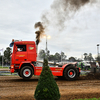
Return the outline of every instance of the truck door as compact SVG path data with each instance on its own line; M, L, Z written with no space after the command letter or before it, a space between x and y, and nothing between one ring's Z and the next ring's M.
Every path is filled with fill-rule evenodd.
M28 44L27 46L28 56L28 60L31 61L36 61L36 58L37 56L35 44Z
M17 51L16 49L15 58L15 64L19 64L23 61L26 61L27 59L27 49L26 45L16 45Z

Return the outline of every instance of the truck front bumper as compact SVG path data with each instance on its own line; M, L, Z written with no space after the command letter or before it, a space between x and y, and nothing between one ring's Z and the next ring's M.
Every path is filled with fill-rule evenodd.
M11 68L10 71L12 73L14 73L14 69Z

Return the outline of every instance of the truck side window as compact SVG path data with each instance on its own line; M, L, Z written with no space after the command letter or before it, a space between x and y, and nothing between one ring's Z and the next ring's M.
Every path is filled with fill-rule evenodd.
M16 45L17 47L17 51L20 52L25 52L26 50L26 45Z

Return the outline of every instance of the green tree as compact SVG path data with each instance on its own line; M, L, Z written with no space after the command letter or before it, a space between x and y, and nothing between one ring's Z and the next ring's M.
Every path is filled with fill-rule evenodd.
M48 60L50 61L54 61L55 59L54 55L49 55Z
M58 85L57 87L56 81L55 81L51 71L48 65L48 61L45 59L44 58L43 69L40 76L37 87L36 88L34 96L36 100L59 100L60 99L60 95Z
M45 51L46 50L40 50L39 55L39 57L43 59L47 56L49 59L50 53L49 49L47 52L47 55Z
M55 53L54 57L56 61L61 61L61 55L59 53Z
M62 53L61 51L61 59L64 60L65 60L66 56L63 51Z
M89 53L88 58L88 59L90 62L94 60L92 56L92 53Z
M70 56L69 61L74 62L77 60L73 57L71 57Z
M39 55L39 57L43 59L47 56L48 60L50 61L54 61L54 62L58 61L58 62L62 60L65 60L66 56L63 51L62 53L61 51L61 54L57 52L53 55L50 55L50 51L48 49L47 53L47 55L45 51L46 50L40 50Z
M84 60L88 60L88 59L87 55L89 54L85 53L84 54Z
M4 52L4 59L7 61L5 62L10 62L10 60L11 48L9 47L8 46Z
M91 62L92 61L94 60L92 56L92 53L86 54L88 53L84 53L84 60L86 60L87 62L87 60Z
M44 50L40 50L39 55L40 58L44 59L45 57L45 51Z

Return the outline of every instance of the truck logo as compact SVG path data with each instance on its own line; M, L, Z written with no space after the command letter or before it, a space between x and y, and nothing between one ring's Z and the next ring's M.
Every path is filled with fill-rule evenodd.
M29 50L33 50L35 48L30 46L29 49Z
M26 55L16 55L19 57L24 57Z

